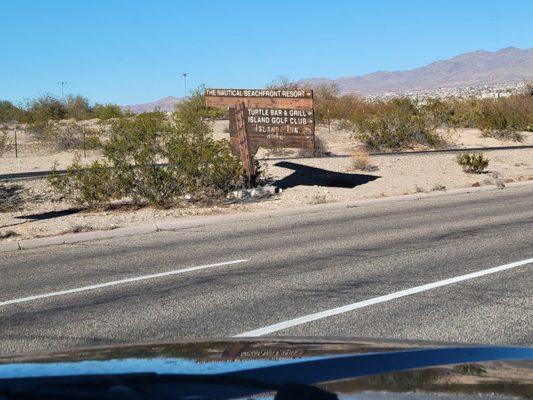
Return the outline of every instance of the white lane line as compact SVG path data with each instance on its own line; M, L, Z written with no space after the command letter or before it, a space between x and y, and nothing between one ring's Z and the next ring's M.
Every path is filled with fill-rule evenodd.
M158 273L112 281L104 283L81 287L60 291L47 293L31 296L4 301L0 302L0 306L15 304L46 298L65 295L75 293L97 289L133 282L158 278L211 268L241 263L250 261L246 259L242 259L240 260L236 260L217 263L185 268L159 273Z
M393 300L399 298L427 291L444 286L476 278L533 263L533 258L515 262L447 279L395 292L375 298L357 302L343 306L330 309L289 320L240 334L233 337L257 337L314 321L373 305Z

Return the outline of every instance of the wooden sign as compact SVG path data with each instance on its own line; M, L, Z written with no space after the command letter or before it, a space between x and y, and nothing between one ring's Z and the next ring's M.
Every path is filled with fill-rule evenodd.
M246 125L248 136L251 140L250 150L255 154L258 147L275 148L292 148L314 150L314 127L315 125L313 109L266 109L248 108L246 111ZM240 154L238 144L236 123L235 122L235 109L230 107L229 120L230 141L232 146L232 152L236 155Z
M205 101L207 106L214 107L234 107L238 103L244 103L245 107L260 108L313 108L313 90L262 89L205 89Z
M233 154L240 154L243 165L244 175L248 186L253 186L254 172L254 165L253 158L259 147L276 148L285 148L314 149L314 130L315 126L313 106L313 90L260 89L205 89L205 105L213 107L230 107L230 114L229 129Z
M253 133L271 135L298 135L308 137L313 136L314 128L314 113L312 109L294 109L272 108L247 108L246 113L246 121L249 133Z

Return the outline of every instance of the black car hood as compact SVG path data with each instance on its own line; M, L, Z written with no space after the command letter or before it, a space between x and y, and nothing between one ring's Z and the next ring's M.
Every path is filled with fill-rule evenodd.
M141 374L206 376L246 379L268 385L282 385L288 383L320 385L336 392L384 391L393 392L416 391L467 393L497 393L516 396L526 396L533 391L533 348L458 345L423 342L356 339L341 340L280 338L276 339L248 339L124 345L71 350L53 353L0 357L0 380L10 379L76 376Z

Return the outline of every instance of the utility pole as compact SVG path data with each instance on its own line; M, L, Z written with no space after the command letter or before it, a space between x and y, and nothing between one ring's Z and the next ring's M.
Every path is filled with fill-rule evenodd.
M187 97L187 73L183 73L182 75L184 79L184 97Z
M57 84L61 86L61 98L64 98L64 85L65 85L69 82L62 81L57 83Z

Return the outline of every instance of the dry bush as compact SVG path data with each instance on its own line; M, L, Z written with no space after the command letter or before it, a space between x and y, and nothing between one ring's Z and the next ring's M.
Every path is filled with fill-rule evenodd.
M323 139L315 135L314 146L313 150L305 149L300 149L297 155L299 157L323 157L330 156L332 153L328 149L327 145Z
M484 136L517 141L521 141L523 138L520 132L533 130L533 96L529 95L526 88L526 92L496 99L474 99L462 100L458 99L440 100L433 99L428 101L421 108L427 118L439 126L445 126L457 128L475 128L483 131Z
M0 100L0 123L8 123L17 121L18 122L24 119L25 111L21 108L15 105L9 101Z
M327 195L323 194L316 194L310 199L309 204L310 204L314 205L327 203L328 202Z
M500 140L508 140L517 142L521 142L525 139L522 133L518 131L514 131L509 129L485 129L481 131L483 137L488 137Z
M353 116L349 122L356 138L364 144L368 149L377 150L400 150L417 146L432 147L441 146L444 142L443 138L436 132L436 125L426 117L422 111L410 100L406 98L399 98L377 103L367 110L368 112Z
M470 173L474 173L478 174L483 173L489 164L489 160L481 153L459 153L456 158L458 164L462 167L464 172Z
M522 131L530 130L533 126L533 97L525 95L514 95L505 98L484 100L480 104L479 110L477 114L476 127L482 130L485 136L517 141L523 141Z
M533 82L527 82L525 86L524 95L528 96L533 97Z
M13 144L10 138L9 137L8 132L3 130L0 130L0 157L2 157L4 153L12 149L13 148Z
M24 188L20 185L14 184L4 184L0 183L0 212L10 212L20 210L24 204L23 191Z
M34 136L37 140L47 146L59 151L83 149L85 139L87 148L97 148L100 140L98 136L102 134L104 130L101 126L90 126L85 123L73 120L59 121L48 120L48 121L33 123L28 126L28 132Z
M367 150L361 149L356 150L350 159L350 170L354 170L363 171L369 172L377 170L376 166L372 165L370 156Z

